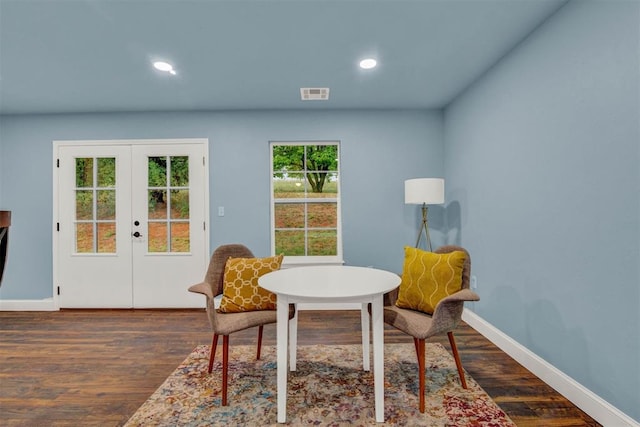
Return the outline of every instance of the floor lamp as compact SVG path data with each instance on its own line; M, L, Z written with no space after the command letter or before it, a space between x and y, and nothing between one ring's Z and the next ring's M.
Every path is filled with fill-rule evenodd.
M418 178L416 179L410 179L405 181L405 204L415 204L422 205L422 222L419 230L415 247L418 248L423 232L426 236L426 239L429 251L432 251L432 249L428 226L427 213L429 204L444 204L444 179L438 178Z

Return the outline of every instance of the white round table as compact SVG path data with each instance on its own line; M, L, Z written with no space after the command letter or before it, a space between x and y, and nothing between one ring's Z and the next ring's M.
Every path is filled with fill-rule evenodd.
M287 375L287 346L290 350L289 363L292 371L296 370L297 314L288 322L289 304L306 303L334 303L338 304L358 302L361 306L363 345L363 368L369 370L369 323L367 305L371 303L371 312L373 336L373 353L375 400L375 416L377 422L384 422L384 354L383 295L399 286L401 278L396 274L388 271L366 267L344 266L303 266L283 269L266 274L258 279L258 286L277 294L277 381L278 423L286 423Z

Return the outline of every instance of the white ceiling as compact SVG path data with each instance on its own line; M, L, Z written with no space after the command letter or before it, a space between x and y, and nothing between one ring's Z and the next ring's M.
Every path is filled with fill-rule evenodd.
M442 108L564 4L565 0L149 0L0 0L0 114L91 112L268 109L355 109ZM300 87L330 87L329 101L300 101ZM163 59L173 63L178 75L163 74L151 68L152 60ZM356 64L364 57L376 57L379 65L375 70L361 71Z

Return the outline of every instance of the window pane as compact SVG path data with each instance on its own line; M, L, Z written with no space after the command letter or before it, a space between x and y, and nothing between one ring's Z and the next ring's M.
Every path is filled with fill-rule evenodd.
M94 253L93 244L93 223L76 223L76 252L81 253Z
M337 230L313 230L309 231L308 240L308 256L326 256L337 255Z
M167 190L148 190L148 219L167 219L167 204L166 206Z
M327 173L326 178L325 184L323 189L323 193L328 197L338 197L338 174L334 172L331 173Z
M278 171L287 172L304 170L304 146L298 145L273 145L273 168L274 172Z
M278 255L282 254L290 256L305 256L305 234L304 230L298 231L289 231L275 230L275 253Z
M185 189L183 190L171 190L171 219L189 219L189 190Z
M304 228L304 204L300 203L279 203L274 206L275 226L277 228Z
M80 188L87 187L93 187L93 158L76 158L76 187Z
M306 147L306 170L311 171L337 171L337 160L338 154L337 149L337 145L310 145Z
M171 222L171 252L189 252L190 250L189 222Z
M149 187L167 187L167 161L166 157L148 157L148 183Z
M274 173L273 182L274 198L304 198L307 185L304 179L304 174L298 173L294 173L280 174Z
M308 203L308 222L307 226L311 228L337 228L337 203Z
M97 173L98 182L97 187L114 187L116 183L115 168L116 163L114 158L97 158L98 175Z
M115 219L116 200L115 197L116 197L115 190L97 190L97 220L111 220Z
M77 190L76 193L76 220L93 220L93 191Z
M189 171L188 156L171 156L171 186L176 186L185 187L189 185Z
M111 222L106 223L97 223L97 253L116 253L116 224Z
M167 248L168 237L167 232L168 230L166 222L149 222L148 225L148 252L167 252L168 246Z
M336 198L338 185L336 173L316 172L311 172L306 174L306 177L310 188L309 192L312 193L307 197L320 198Z

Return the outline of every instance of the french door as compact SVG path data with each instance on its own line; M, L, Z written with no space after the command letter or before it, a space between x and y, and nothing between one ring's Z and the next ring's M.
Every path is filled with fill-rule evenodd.
M188 286L203 279L208 261L208 242L206 222L208 201L206 157L207 147L206 140L78 142L55 142L56 167L57 221L54 242L56 265L54 269L55 289L60 307L158 308L203 307L202 298L187 291Z

